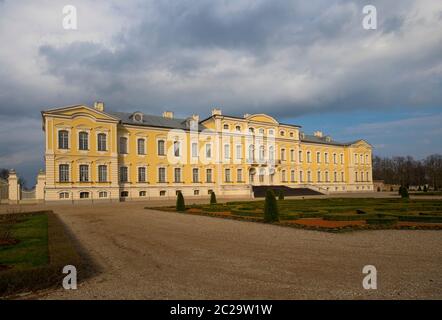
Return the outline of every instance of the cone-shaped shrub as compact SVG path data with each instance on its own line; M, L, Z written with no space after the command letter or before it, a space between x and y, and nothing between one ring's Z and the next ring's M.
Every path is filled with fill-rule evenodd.
M211 193L210 200L210 204L216 204L217 202L217 201L216 197L215 192L212 191Z
M278 195L278 199L280 200L284 200L284 195L283 190L280 190Z
M185 201L183 196L180 190L177 194L176 209L176 211L182 212L185 211Z
M400 191L401 198L409 198L409 194L408 190L405 186L401 186Z
M272 222L279 221L279 215L277 203L275 195L273 191L269 189L267 189L266 193L264 211L264 221L267 222Z

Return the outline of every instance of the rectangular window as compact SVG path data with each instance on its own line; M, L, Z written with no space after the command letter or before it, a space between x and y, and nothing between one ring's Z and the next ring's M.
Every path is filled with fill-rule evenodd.
M99 165L98 168L98 178L99 182L107 182L107 166L105 165Z
M138 170L138 181L141 182L146 182L146 168L144 167L139 167Z
M340 154L340 163L343 164L344 162L344 155L342 154Z
M199 170L197 168L193 168L192 172L193 182L194 183L198 183L199 181Z
M158 181L161 183L165 183L166 181L166 169L164 168L159 168L158 171Z
M58 137L59 149L68 149L69 147L69 132L65 130L62 130L58 132Z
M242 145L238 144L237 146L236 144L236 159L242 159Z
M316 159L317 163L320 163L321 162L320 153L321 152L317 152L316 155Z
M165 154L165 141L163 140L158 140L157 145L157 149L159 157L160 156L164 156Z
M227 182L231 182L231 180L230 169L225 169L225 181Z
M120 137L119 142L120 154L127 154L128 152L128 139L125 137Z
M336 164L337 164L337 157L335 153L333 155L333 163Z
M242 182L243 180L242 173L242 169L237 169L237 180L238 182Z
M300 182L303 182L304 180L303 175L303 171L300 171L299 174Z
M97 147L98 151L106 151L107 149L107 138L106 134L100 133L97 137Z
M206 181L209 183L213 182L212 181L212 169L206 169Z
M303 154L301 150L297 152L299 153L298 154L299 162L303 162Z
M281 152L281 156L280 157L282 161L285 161L286 159L285 153L285 149L281 149L280 152Z
M307 173L307 180L308 182L312 182L311 176L311 172L309 170Z
M126 167L120 167L120 182L123 183L127 183L128 181L128 168Z
M175 183L180 183L181 181L181 168L175 168L174 171L174 179Z
M80 173L80 182L88 182L89 180L89 166L87 165L80 165L79 169Z
M328 155L330 154L326 153L324 154L325 162L326 163L328 164L329 163L329 159Z
M88 150L88 133L86 132L80 132L79 135L79 150Z
M329 182L329 173L327 170L325 173L325 181L328 182Z
M206 144L206 158L211 158L212 156L212 145L210 144Z
M291 170L291 182L295 182L295 170Z
M341 172L341 182L344 182L345 178L344 180L344 172Z
M59 181L62 182L69 182L69 165L65 164L61 164L60 166L59 164Z
M225 159L230 159L230 144L225 144L224 147L224 155Z
M290 150L290 160L291 162L295 161L294 150L292 150L294 149Z
M334 172L334 182L337 182L337 172Z
M317 173L317 182L321 182L321 173L319 170Z
M198 144L195 142L193 142L192 145L192 157L196 158L197 156L198 158Z
M145 139L139 139L137 140L137 144L138 154L140 155L144 155L146 154L145 149Z

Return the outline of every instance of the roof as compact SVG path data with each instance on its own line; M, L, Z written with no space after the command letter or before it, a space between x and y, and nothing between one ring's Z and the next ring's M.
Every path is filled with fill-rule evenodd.
M227 115L222 114L217 116L223 117L236 119L243 120L247 120L246 118L238 116L228 115ZM300 125L292 124L290 124L278 122L279 125L288 126L299 128L301 127ZM216 115L212 115L208 117L200 121L200 122L204 122L214 117Z
M162 116L151 115L143 114L143 122L141 123L133 120L132 116L134 113L119 112L109 111L105 112L109 114L120 119L123 124L135 125L140 126L155 127L175 129L188 130L190 129L189 122L189 118L185 119L175 118L166 118ZM198 124L198 130L201 131L207 129L204 125Z
M300 140L304 142L316 143L323 144L341 146L348 146L355 143L355 142L359 141L359 140L348 142L340 142L333 140L329 137L328 138L331 139L327 141L327 137L328 136L318 137L313 135L309 135L305 134L304 135Z

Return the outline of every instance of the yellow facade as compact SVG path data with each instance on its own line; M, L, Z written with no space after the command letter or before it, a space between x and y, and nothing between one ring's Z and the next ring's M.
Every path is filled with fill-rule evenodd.
M42 112L46 142L45 162L46 168L45 201L105 200L109 201L175 198L176 192L181 191L185 197L208 197L211 191L222 197L252 197L254 185L283 185L291 187L306 187L326 193L334 192L373 191L371 161L371 146L363 140L347 143L336 142L318 132L314 136L304 135L299 126L279 123L276 119L264 114L246 115L242 117L224 116L219 109L214 109L210 117L201 121L197 115L184 119L174 119L172 113L167 112L161 117L145 115L141 113L126 114L106 111L103 104L97 103L92 107L77 105Z

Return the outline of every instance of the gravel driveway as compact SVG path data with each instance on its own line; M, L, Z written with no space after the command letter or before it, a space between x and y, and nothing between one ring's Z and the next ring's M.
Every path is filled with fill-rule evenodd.
M396 299L413 298L442 298L442 231L367 231L342 234L333 234L215 218L163 212L142 209L147 204L135 203L119 203L117 204L50 207L58 214L99 269L96 275L80 283L78 289L68 291L61 289L42 292L36 297L50 299L304 299L354 299L391 298ZM362 289L363 265L373 265L377 268L378 290Z

